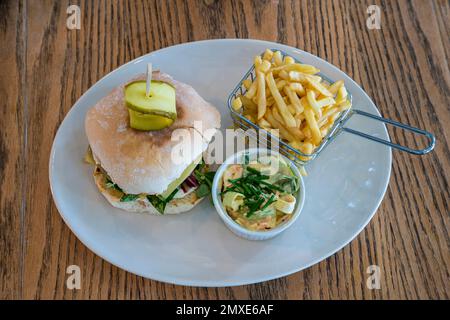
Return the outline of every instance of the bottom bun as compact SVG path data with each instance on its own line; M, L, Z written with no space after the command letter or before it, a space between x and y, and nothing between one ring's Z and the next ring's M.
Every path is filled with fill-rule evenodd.
M115 189L106 187L106 177L103 173L94 171L94 180L99 190L112 206L127 211L131 212L144 213L156 215L162 215L154 207L145 196L140 197L134 201L122 202L120 200L123 194L123 193ZM198 198L195 192L192 192L184 197L171 200L166 206L164 214L177 214L187 212L197 205L203 198Z

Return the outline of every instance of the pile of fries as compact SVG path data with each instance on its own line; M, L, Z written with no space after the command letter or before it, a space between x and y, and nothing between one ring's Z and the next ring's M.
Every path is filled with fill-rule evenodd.
M273 133L276 128L280 138L285 142L305 155L310 155L320 144L342 111L350 108L351 104L343 80L330 84L316 74L321 71L310 65L297 63L291 56L283 56L280 51L274 52L267 49L262 56L256 56L254 60L255 72L254 80L248 79L244 80L245 93L233 99L232 104L233 109L243 114L246 118L260 127ZM308 161L309 157L300 156L301 161Z

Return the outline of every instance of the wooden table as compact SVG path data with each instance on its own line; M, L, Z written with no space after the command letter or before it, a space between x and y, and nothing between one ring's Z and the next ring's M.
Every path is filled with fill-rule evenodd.
M386 299L450 298L449 208L450 136L449 87L450 21L448 1L372 1L212 1L76 1L69 2L81 6L81 30L69 30L66 26L68 1L2 1L0 7L1 54L0 183L0 298L53 299L217 299L269 298L282 299ZM376 215L360 235L342 250L315 266L287 277L259 284L229 288L194 288L171 285L145 279L118 269L95 255L78 241L59 216L49 191L48 166L50 148L58 126L75 101L100 78L124 63L154 50L180 43L211 38L253 38L274 41L300 48L329 61L347 73L361 85L385 116L433 131L437 138L436 150L427 156L417 157L395 151L389 188ZM81 290L67 290L66 285L66 267L72 264L80 265L82 274ZM381 8L381 30L371 30L366 27L367 7L374 2ZM381 289L369 290L366 286L368 265L379 265L381 269ZM394 130L391 139L414 146L419 144L410 136Z

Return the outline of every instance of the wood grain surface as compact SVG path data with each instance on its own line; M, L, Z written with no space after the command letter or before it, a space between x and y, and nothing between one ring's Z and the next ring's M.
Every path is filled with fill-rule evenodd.
M0 1L0 71L1 112L0 123L0 298L47 299L264 299L427 299L450 298L449 184L450 160L449 143L450 135L449 84L450 24L449 1L442 0L294 1L213 1L170 1L58 1ZM354 78L372 98L384 116L416 126L429 129L436 135L437 143L434 153L419 158L394 151L391 181L384 200L370 224L345 248L319 264L290 276L259 284L228 288L195 288L171 285L145 279L118 269L94 254L78 241L59 216L49 191L48 166L50 148L58 126L75 101L96 81L125 62L157 49L184 42L215 38L253 38L279 42L300 48L329 61ZM66 289L66 267L73 264L80 265L82 274L81 290ZM370 30L366 27L367 7L374 2L381 7L381 30ZM78 4L81 9L81 30L69 30L66 26L68 4ZM379 265L381 269L381 289L369 290L366 286L368 265ZM421 144L410 136L393 130L391 139L414 146Z

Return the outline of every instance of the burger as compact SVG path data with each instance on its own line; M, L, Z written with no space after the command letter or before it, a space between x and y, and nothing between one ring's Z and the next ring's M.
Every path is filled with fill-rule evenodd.
M215 132L220 126L220 115L217 109L205 100L190 86L174 79L167 74L160 72L152 72L152 79L172 86L175 90L176 118L167 126L158 130L137 130L130 125L130 111L125 100L125 88L131 81L116 88L101 100L88 111L85 120L85 128L89 146L86 160L94 165L93 178L98 189L112 206L128 211L155 214L174 214L188 211L200 202L209 192L213 174L203 160L203 155L212 139ZM174 159L174 148L179 147L180 142L172 137L177 130L193 135L200 135L200 142L190 144L190 152L183 152L182 159ZM132 80L145 80L145 74ZM198 131L196 123L201 123L202 131Z

